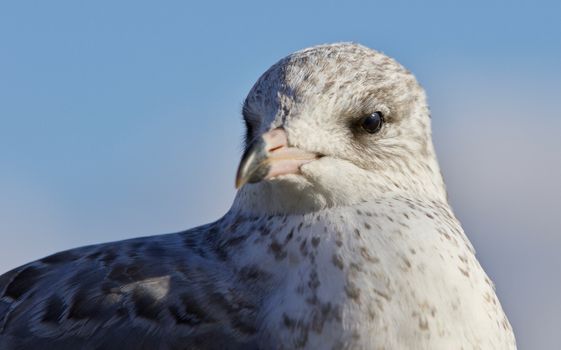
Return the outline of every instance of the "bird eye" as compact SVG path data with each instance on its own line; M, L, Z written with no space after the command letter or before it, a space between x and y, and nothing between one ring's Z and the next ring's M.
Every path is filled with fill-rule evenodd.
M381 128L383 124L384 120L383 116L381 112L374 112L372 114L362 118L361 123L361 128L367 132L373 134L379 131Z

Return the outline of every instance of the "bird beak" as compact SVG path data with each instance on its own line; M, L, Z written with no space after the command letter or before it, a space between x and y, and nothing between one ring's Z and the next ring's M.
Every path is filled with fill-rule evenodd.
M299 173L300 166L319 158L318 154L303 151L295 147L289 147L286 132L281 127L270 131L260 136L252 142L244 153L240 162L237 173L235 187L239 188L247 183L255 183L281 175L288 174L295 174Z

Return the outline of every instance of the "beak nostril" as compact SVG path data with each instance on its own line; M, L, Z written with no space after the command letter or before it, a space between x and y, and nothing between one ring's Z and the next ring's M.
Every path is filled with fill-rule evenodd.
M284 147L285 147L285 146L281 144L282 145L279 145L275 147L270 148L268 151L268 152L272 152L280 149Z

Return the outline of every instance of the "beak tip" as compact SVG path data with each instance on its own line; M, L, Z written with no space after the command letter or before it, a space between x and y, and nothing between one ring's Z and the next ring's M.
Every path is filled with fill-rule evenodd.
M243 174L242 167L243 166L240 166L236 174L235 183L235 189L237 190L241 188L247 181L247 177Z
M265 178L269 170L269 166L266 162L268 156L266 150L266 146L265 141L261 138L256 139L244 153L237 170L235 182L235 188L239 189L247 183L253 183L258 182Z

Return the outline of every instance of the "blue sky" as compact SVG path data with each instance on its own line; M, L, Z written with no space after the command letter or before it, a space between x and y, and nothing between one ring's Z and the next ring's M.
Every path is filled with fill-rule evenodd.
M275 2L97 1L1 2L0 7L0 238L0 271L58 250L91 243L180 230L215 219L226 211L234 195L233 178L241 147L242 125L239 112L244 96L261 73L280 58L297 49L326 42L355 41L390 54L415 73L426 88L432 108L435 142L454 206L479 254L480 260L494 280L516 331L521 348L559 348L561 344L560 323L561 259L555 248L561 246L560 200L561 118L561 2L548 1L431 1L427 2L383 1L289 1Z

